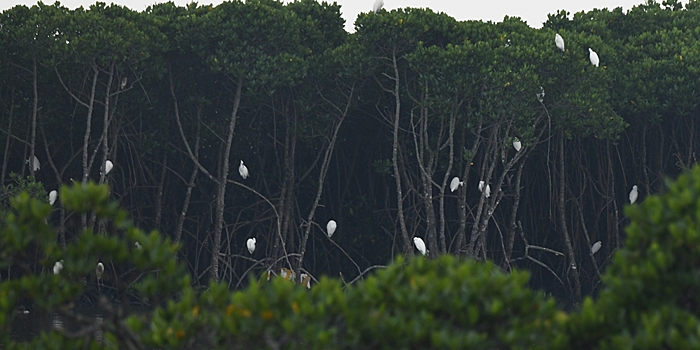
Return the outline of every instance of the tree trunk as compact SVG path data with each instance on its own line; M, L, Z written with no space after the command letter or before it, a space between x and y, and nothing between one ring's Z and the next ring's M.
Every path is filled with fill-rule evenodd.
M222 159L223 164L221 170L217 188L216 209L216 214L210 271L210 278L214 281L218 282L220 278L219 273L219 257L221 245L221 237L223 228L225 205L225 195L229 166L229 161L236 121L238 116L237 113L240 105L242 89L242 79L238 79L236 90L234 97L233 108L229 124L226 142L224 146L224 151Z
M566 197L565 191L566 183L566 178L564 153L564 131L560 129L559 136L559 175L560 173L559 184L558 209L561 229L563 234L566 248L566 254L568 259L569 265L567 269L569 277L573 279L573 304L576 305L581 301L581 288L577 264L571 238L568 231L566 221Z
M392 155L393 171L397 189L397 206L400 230L403 240L403 245L402 249L404 254L410 254L414 251L410 248L412 243L407 231L404 214L403 203L403 195L401 179L401 175L399 170L398 155L398 148L400 117L400 109L401 105L400 96L400 82L397 58L396 57L396 47L393 48L392 55L392 66L394 73L394 86L393 95L395 99L395 110L393 124L393 136Z

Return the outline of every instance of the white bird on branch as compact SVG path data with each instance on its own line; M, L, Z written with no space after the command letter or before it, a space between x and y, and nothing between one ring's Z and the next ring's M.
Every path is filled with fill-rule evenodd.
M247 167L244 164L243 160L240 161L239 169L239 173L242 178L246 180L249 175L249 172Z
M455 177L451 180L450 187L451 192L454 192L459 187L464 185L464 181L460 181L459 177Z
M326 228L328 237L331 238L331 237L334 233L336 231L337 225L336 221L332 220L330 220L327 224Z
M565 50L565 45L564 40L561 36L560 34L556 33L555 38L555 43L558 49L559 49L564 52Z
M249 238L246 243L247 247L248 250L250 254L253 254L254 250L255 252L256 244L256 238L252 237L254 238Z

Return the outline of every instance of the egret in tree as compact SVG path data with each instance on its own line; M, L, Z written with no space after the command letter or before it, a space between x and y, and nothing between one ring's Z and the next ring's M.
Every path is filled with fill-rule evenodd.
M109 174L113 168L114 165L113 164L110 160L106 160L105 165L105 175Z
M63 267L63 260L62 260L55 262L55 263L53 267L53 271L54 275L58 275L62 269Z
M602 245L601 241L598 241L594 243L591 248L591 253L594 254L599 251L602 246Z
M138 241L134 243L135 246L137 250L141 250L142 248L142 247Z
M542 103L545 96L545 92L542 86L539 87L539 91L536 95L537 98L540 103Z
M41 165L38 158L34 155L30 165L33 169L34 173L35 172L39 170ZM24 162L28 164L30 163L30 159L28 159Z
M513 141L513 147L515 148L516 152L519 152L521 150L522 146L521 142L516 136Z
M629 194L629 199L631 204L634 204L638 198L638 187L637 185L633 185L631 192Z
M429 251L426 248L425 242L419 237L414 237L413 240L416 247L421 253L423 255L427 255L425 254Z
M327 224L326 229L327 227L327 234L330 239L331 237L334 233L336 231L337 225L336 221L332 220L330 220Z
M306 286L308 290L309 288L310 290L310 284L311 276L305 273L301 273L300 276L300 282L301 284Z
M239 173L242 178L246 180L249 175L249 172L247 167L244 164L243 160L240 161L239 169Z
M556 33L555 38L555 43L558 49L560 49L563 53L565 50L565 45L564 40L561 36L560 34Z
M127 77L123 77L121 81L120 88L123 89L126 87L127 83Z
M451 192L454 192L459 187L464 185L464 181L460 181L459 177L455 177L451 180L450 187Z
M58 192L55 190L51 190L49 194L49 201L50 205L53 205L55 202L58 196Z
M479 182L478 190L481 192L488 198L490 197L491 190L490 189L490 185L486 184L483 180Z
M590 61L594 66L599 67L600 60L599 57L596 52L589 48L589 57Z
M252 237L254 238L249 238L246 243L247 247L248 250L250 254L253 254L254 250L255 252L256 238Z
M376 14L382 9L384 5L384 1L382 0L376 0L374 4L373 9L374 13Z
M104 272L104 266L102 262L98 262L98 263L95 269L96 277L98 282L98 286L100 285Z

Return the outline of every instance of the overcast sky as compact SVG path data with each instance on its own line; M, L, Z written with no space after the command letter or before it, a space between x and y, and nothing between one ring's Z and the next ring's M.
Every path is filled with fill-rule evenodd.
M459 20L465 20L474 19L488 21L500 22L506 15L521 18L533 27L539 28L546 20L548 14L564 9L572 14L582 11L588 11L594 8L605 8L612 9L620 6L625 10L645 2L645 0L384 0L386 10L409 7L429 7L437 12L444 12ZM374 0L338 0L337 2L342 5L341 10L346 23L346 29L352 31L354 20L360 12L367 12L372 9ZM114 3L126 6L134 10L142 11L148 6L161 1L149 0L101 0L107 3ZM29 6L36 4L37 0L0 0L0 9L4 10L18 4L24 4ZM62 0L61 4L72 9L80 6L89 7L96 0ZM219 4L224 0L201 0L198 4ZM173 0L178 5L183 5L192 1L191 0ZM52 3L54 0L44 0L45 3ZM687 4L687 0L682 0L683 4Z

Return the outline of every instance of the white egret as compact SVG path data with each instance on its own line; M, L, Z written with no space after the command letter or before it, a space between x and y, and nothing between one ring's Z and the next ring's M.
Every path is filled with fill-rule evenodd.
M141 250L142 248L142 247L139 242L135 242L134 244L137 250Z
M414 237L413 240L416 247L421 253L423 255L427 255L425 254L429 251L426 248L425 242L419 237Z
M484 180L480 181L478 187L479 191L483 193L487 198L490 197L491 190L490 189L490 185L485 184Z
M282 269L281 267L280 276L281 274L282 278L287 279L291 281L294 281L296 276L295 277L295 272L289 269L283 267Z
M515 148L516 152L519 152L521 150L522 146L521 142L516 136L513 141L513 147Z
M542 103L545 96L545 92L542 86L539 87L539 91L536 95L538 101Z
M247 247L248 250L250 254L253 254L254 250L255 252L256 238L249 238L246 243Z
M382 9L384 5L384 1L382 0L376 0L374 4L373 9L374 13L376 14Z
M247 167L244 164L243 160L240 161L239 169L239 173L242 178L246 180L249 175L249 172Z
M564 52L565 50L565 45L564 40L561 36L560 34L556 33L555 38L555 43L558 49L559 49Z
M594 66L599 67L600 60L599 57L596 52L589 48L589 57L590 61Z
M454 177L451 182L450 184L450 188L451 192L453 192L459 187L464 185L464 181L460 181L459 177Z
M629 199L631 204L634 204L638 198L638 186L636 185L635 184L632 188L631 192L629 194Z
M594 254L599 251L602 246L602 245L601 241L598 241L594 243L591 248L591 253Z
M33 156L33 159L30 165L33 169L35 172L39 170L41 165L39 159L35 156ZM30 159L28 159L24 162L28 164L30 163Z
M114 165L113 164L110 160L106 160L105 165L105 175L109 174L109 173L113 168Z
M104 272L104 266L102 262L98 262L97 267L96 265L95 271L98 283L98 285L99 285L102 279Z
M310 284L311 276L305 273L301 273L300 276L300 283L306 286L308 290L309 288L310 290Z
M330 220L327 224L326 229L327 227L327 234L330 239L332 235L333 235L337 227L337 225L336 221L332 220Z
M62 269L63 267L63 260L60 260L55 263L53 267L53 271L54 275L58 275Z
M58 192L55 190L51 190L49 194L49 201L50 205L53 205L55 202L58 196Z
M123 77L125 78L122 78L120 88L123 89L126 87L127 83L127 77Z

